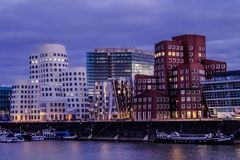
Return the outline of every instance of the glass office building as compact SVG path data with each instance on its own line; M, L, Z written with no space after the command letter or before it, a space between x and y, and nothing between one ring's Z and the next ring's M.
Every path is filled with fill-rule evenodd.
M151 75L153 74L154 56L152 52L150 52L134 48L98 48L100 49L96 49L92 52L87 52L87 77L90 95L92 95L95 82L101 82L105 81L109 78L127 77L131 77L136 74L140 74Z
M0 121L6 121L10 120L10 100L12 88L10 87L0 87Z
M225 73L219 73L215 74L212 78L202 82L203 92L209 110L212 117L218 117L220 113L234 113L238 112L239 109L240 111L240 70L236 70L238 71L229 71Z

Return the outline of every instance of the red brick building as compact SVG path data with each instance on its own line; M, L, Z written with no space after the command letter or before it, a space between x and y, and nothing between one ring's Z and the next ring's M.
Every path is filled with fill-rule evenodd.
M226 72L227 67L225 62L206 59L206 51L205 36L195 35L183 35L179 36L173 37L171 41L162 41L155 44L155 51L154 74L155 75L150 78L155 77L156 79L156 85L151 84L151 86L156 86L156 92L154 88L151 92L150 87L148 92L143 91L140 95L140 90L135 93L139 93L134 97L138 99L146 97L145 95L152 96L156 95L155 99L159 99L156 97L168 97L168 102L167 107L163 110L155 108L155 109L152 108L151 119L180 118L202 118L207 116L207 111L206 106L203 99L201 85L200 87L200 82L206 78L210 78L213 73L220 72ZM164 113L168 111L170 115L168 116L158 116L164 111ZM142 88L142 83L135 83L135 88ZM135 110L139 103L135 98L134 105ZM141 102L141 105L147 105L149 102ZM151 107L157 107L157 101L156 104ZM166 105L162 101L162 103L158 105ZM136 110L137 112L142 111L140 110ZM137 113L137 114L141 115L141 113ZM150 119L149 115L147 119ZM140 77L135 77L137 79ZM150 94L152 92L155 94Z
M202 62L203 66L204 64L206 77L207 79L211 78L214 73L225 72L226 72L227 65L226 62L216 61L215 60L203 59Z
M135 95L141 94L143 91L148 90L157 90L158 83L157 82L157 78L156 76L144 75L137 74L136 76L135 74L134 81L134 87Z
M171 114L170 110L169 97L166 95L165 95L159 91L155 90L145 90L140 94L135 96L133 100L134 101L133 114L133 118L136 120L140 120L159 119L169 119Z

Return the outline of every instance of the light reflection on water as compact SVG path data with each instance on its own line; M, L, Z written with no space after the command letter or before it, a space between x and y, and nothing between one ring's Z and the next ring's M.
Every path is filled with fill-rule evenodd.
M67 160L73 160L77 159L82 160L137 160L160 160L158 159L167 160L169 159L174 160L183 160L185 159L190 160L194 159L195 160L240 160L240 146L235 145L233 146L224 146L204 145L164 144L146 143L140 142L136 143L124 142L104 142L82 141L44 141L42 142L27 142L10 144L6 144L0 143L0 160Z

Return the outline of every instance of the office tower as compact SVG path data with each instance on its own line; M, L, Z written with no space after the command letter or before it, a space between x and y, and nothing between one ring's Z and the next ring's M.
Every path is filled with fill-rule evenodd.
M127 77L131 77L136 74L144 74L149 75L153 74L153 69L154 57L153 53L146 51L134 48L100 48L96 49L92 52L88 52L87 55L87 74L89 90L91 95L93 95L93 91L95 83L96 82L101 82L105 81L109 78Z
M215 73L211 78L204 81L202 81L203 92L209 111L211 117L216 118L230 118L234 115L238 116L239 118L240 102L240 70L235 70L237 71L228 71L225 73Z
M0 121L9 121L10 119L10 104L12 89L11 87L4 86L0 86Z

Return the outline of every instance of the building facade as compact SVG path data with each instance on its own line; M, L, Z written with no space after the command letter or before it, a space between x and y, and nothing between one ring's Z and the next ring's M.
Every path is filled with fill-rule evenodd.
M153 53L146 51L134 48L99 48L94 50L94 52L88 52L87 55L87 75L89 90L91 95L93 94L93 90L94 88L95 82L101 82L105 81L109 78L127 77L131 77L136 74L144 74L149 75L153 74L153 69L154 57Z
M239 114L240 106L240 71L238 70L236 71L229 71L225 73L218 73L213 75L212 78L202 82L203 92L211 117L220 117L225 115L228 116L232 114L232 113L236 113Z
M71 116L75 119L82 119L83 116L79 114L81 109L86 109L87 106L85 101L82 103L82 99L86 99L87 96L83 86L83 88L79 87L81 82L86 84L86 71L81 69L78 71L78 69L70 69L69 67L67 53L64 45L57 44L45 44L38 47L29 57L29 70L30 75L29 80L17 80L13 87L13 91L11 107L11 119L14 121L57 121L72 120ZM69 88L74 91L81 88L83 90L78 90L78 96L74 93L74 98L79 100L77 107L79 112L73 115L69 115L68 111L70 111L69 106L73 107L73 104L69 104L68 99L66 98L69 93ZM68 74L72 74L72 78L71 76L64 77ZM63 81L65 85L69 83L69 86L63 86ZM78 75L74 75L74 71ZM77 86L73 85L77 82ZM71 102L75 104L75 101Z
M207 116L207 110L205 102L202 95L201 81L211 77L213 73L226 72L226 63L221 61L210 60L206 59L206 51L205 36L195 35L182 35L171 38L173 40L167 40L159 42L155 44L154 74L157 80L156 85L156 89L157 90L153 89L154 92L158 91L164 96L156 95L162 99L167 95L169 102L165 105L169 108L164 111L169 111L170 116L152 116L152 118L159 117L164 118L183 118L181 119L190 118L203 118ZM154 112L158 110L154 109L151 115L158 115ZM134 104L136 108L138 102L135 100ZM136 86L137 89L140 86ZM146 101L146 106L148 103Z
M90 118L89 115L89 110L88 93L87 82L86 73L86 69L82 67L76 67L78 68L73 68L65 70L60 74L62 86L62 91L64 99L65 98L67 109L66 108L67 115L67 119L72 120L70 119L75 119L79 120L81 119L85 120Z
M133 89L132 78L130 77L119 77L121 78L113 79L115 78L110 78L106 81L102 82L95 82L93 101L94 106L91 108L93 112L93 116L92 117L97 120L103 120L124 119L128 119L132 117L131 113L131 109L133 94Z
M10 119L10 106L11 98L12 88L10 87L0 86L0 121L9 121Z
M37 97L36 99L33 97L35 96L31 94L35 92L33 91L36 89L38 92L39 87L40 86L36 85L38 87L34 88L30 80L17 80L13 85L12 89L11 104L11 120L14 121L40 121L40 111L38 103L36 101L34 104L34 99L37 101L38 101Z

